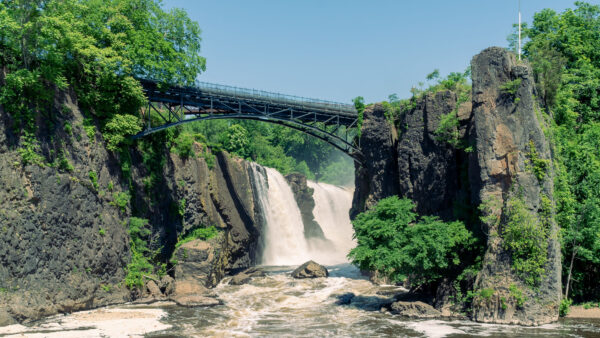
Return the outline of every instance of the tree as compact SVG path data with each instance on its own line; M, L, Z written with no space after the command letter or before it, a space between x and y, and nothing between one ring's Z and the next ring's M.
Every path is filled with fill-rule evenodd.
M576 1L576 8L559 13L547 8L535 14L532 25L524 31L528 39L523 48L524 55L531 64L544 108L549 114L549 134L554 142L556 158L555 162L556 174L555 182L556 218L561 230L563 260L564 292L565 298L571 296L581 301L600 298L600 289L596 287L600 275L600 244L598 238L600 231L600 149L600 6Z
M380 200L372 209L358 215L353 222L355 237L358 243L357 247L351 250L349 256L353 263L365 271L376 271L396 282L401 282L408 279L413 289L437 282L442 278L451 275L459 275L461 264L461 256L474 246L475 240L472 234L461 221L445 222L436 217L430 216L419 217L413 210L415 206L411 200L393 196Z

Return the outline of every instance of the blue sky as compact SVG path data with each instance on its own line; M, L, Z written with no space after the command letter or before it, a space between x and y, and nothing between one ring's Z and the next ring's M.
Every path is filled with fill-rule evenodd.
M350 103L355 96L363 96L368 103L385 100L389 94L396 93L400 98L410 97L409 90L437 67L443 76L453 71L464 71L473 56L488 46L507 46L506 37L512 30L511 25L517 21L518 0L463 0L459 1L435 0L408 1L400 0L187 0L164 0L165 8L179 7L185 9L193 20L197 21L202 29L202 54L207 60L207 69L199 79L204 81ZM574 7L574 1L558 0L522 0L521 7L524 21L530 21L534 13L544 8L551 8L559 12Z

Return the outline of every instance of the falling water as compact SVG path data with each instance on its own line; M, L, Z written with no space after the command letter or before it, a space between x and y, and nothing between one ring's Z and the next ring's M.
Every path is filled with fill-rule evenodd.
M315 219L322 229L325 236L331 244L321 250L327 253L327 257L323 257L323 264L334 264L347 263L347 254L356 244L353 238L353 230L349 216L349 212L352 202L352 190L338 187L330 184L308 181L308 186L314 190L313 197L315 204L313 212Z
M256 164L252 167L254 183L265 223L263 230L263 250L260 262L264 265L290 265L301 264L310 259L308 251L308 244L304 236L304 228L300 211L297 205L292 191L285 179L279 172L271 168L264 168L264 173Z
M323 264L328 265L347 263L346 255L354 245L352 238L352 228L348 214L351 204L352 192L329 184L308 182L309 186L314 189L315 208L312 213L321 227L326 238L322 239L312 237L308 239L305 237L301 214L292 191L284 177L276 170L252 164L252 176L258 202L263 214L262 247L262 254L259 260L262 265L296 265L301 264L311 259Z

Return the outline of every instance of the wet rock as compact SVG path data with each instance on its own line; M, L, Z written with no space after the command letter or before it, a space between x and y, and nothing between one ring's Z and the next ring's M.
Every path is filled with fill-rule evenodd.
M300 279L303 278L311 278L328 277L329 275L328 270L323 266L311 260L303 264L292 272L292 277Z
M353 293L344 293L346 294L338 295L335 297L339 300L337 300L336 304L341 305L346 305L351 304L352 300L355 296L355 294Z
M0 309L0 327L4 326L9 325L15 324L16 322L13 318L6 310L7 309Z
M151 280L146 283L146 289L149 294L154 297L161 297L162 295L162 293L159 287L155 281Z
M232 277L232 278L229 282L230 285L241 285L246 284L254 277L263 277L266 275L264 271L258 268L254 267L253 267L239 273Z
M313 196L314 189L308 187L306 178L304 175L297 173L294 173L284 176L289 185L293 193L301 214L304 227L304 231L306 238L313 238L326 239L320 226L316 221L314 217L313 211L315 207L315 202Z
M206 306L210 306L223 305L222 301L216 298L203 296L204 295L189 294L184 295L178 295L170 298L176 303L181 306L190 307Z
M441 312L437 310L432 306L428 304L424 303L420 301L410 302L402 301L398 301L391 304L391 313L399 315L414 318L437 318L442 316Z
M169 295L173 293L174 289L174 280L171 276L167 275L165 275L160 281L159 287L162 293L168 296Z

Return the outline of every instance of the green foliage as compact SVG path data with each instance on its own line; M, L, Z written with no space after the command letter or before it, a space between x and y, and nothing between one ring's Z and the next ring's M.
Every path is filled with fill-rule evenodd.
M133 115L116 115L109 119L104 128L103 135L106 141L106 149L112 151L117 151L121 145L125 145L131 142L128 137L137 133L142 130L139 118Z
M90 171L89 173L89 177L92 184L95 190L98 190L99 186L98 183L97 179L98 181L97 175L95 171Z
M424 216L420 218L413 212L414 206L412 201L394 196L380 200L373 209L360 214L354 219L353 224L358 245L350 251L349 256L354 264L364 270L377 271L397 282L410 278L411 285L418 286L437 281L461 265L460 255L471 248L475 241L470 231L466 229L463 223L458 221L446 223L433 216Z
M528 210L521 198L516 197L512 197L507 201L505 211L507 219L502 232L502 236L504 240L504 248L511 253L512 267L517 274L524 280L526 284L533 287L537 286L545 275L545 266L547 259L547 249L549 230L532 212Z
M565 299L563 298L560 303L559 308L559 315L560 317L564 317L567 315L568 315L572 301L571 299Z
M363 121L364 119L364 113L365 105L363 96L359 96L355 98L354 97L353 102L356 110L358 114L357 127L358 135L359 139L361 137Z
M92 119L90 118L85 118L83 121L83 128L89 140L93 143L95 142L96 127L95 126Z
M511 81L507 81L507 82L499 86L499 89L503 92L511 95L515 95L517 92L521 85L522 80L521 78L517 78L517 79Z
M218 230L213 225L208 227L203 227L197 228L193 230L187 235L181 238L179 238L176 244L175 249L176 250L182 245L186 243L196 239L203 240L207 240L213 238L218 234Z
M177 210L179 215L183 217L185 213L186 207L186 199L184 198L179 201Z
M147 238L151 233L150 229L148 229L148 220L135 217L131 217L129 221L130 248L131 256L131 261L126 268L127 274L125 278L125 284L129 289L138 288L142 288L144 285L144 275L150 275L153 271L153 266L145 255L149 252L147 245Z
M180 133L178 137L174 141L174 146L173 148L176 154L182 158L194 157L193 147L194 139L192 135L188 133Z
M104 236L106 233L105 229L101 228L99 230L99 234L100 236Z
M487 300L491 299L491 298L495 292L495 290L490 288L483 288L485 289L481 289L477 292L477 296L485 300Z
M523 294L523 290L514 284L511 284L509 287L510 294L514 299L518 308L523 308L524 304L527 299Z
M74 169L73 165L69 162L70 161L66 158L65 151L61 149L58 154L58 155L56 159L55 166L64 171L72 172Z
M126 209L130 201L131 197L129 193L127 192L118 192L114 194L113 195L113 200L111 203L116 206L122 211L120 212L125 212Z
M529 145L528 162L526 168L534 173L539 182L542 183L547 173L548 169L550 165L550 160L543 159L539 157L539 154L533 141L534 140L530 140Z
M72 135L72 127L70 123L69 122L65 122L63 127L65 132L69 135Z
M561 228L561 234L565 298L573 297L577 301L600 298L596 285L600 275L600 241L594 239L600 230L600 151L600 6L578 1L573 8L560 13L550 9L545 9L535 14L531 25L524 28L523 35L527 41L523 48L524 54L533 69L537 87L546 110L554 118L548 122L554 144L554 168L555 176L554 185L557 222Z
M5 83L0 90L0 103L11 116L14 123L13 128L18 137L26 136L22 148L23 164L41 164L38 147L35 141L35 113L51 114L47 108L53 103L54 89L64 90L70 87L76 93L80 108L98 117L109 150L114 151L128 142L127 136L140 131L137 115L145 100L141 87L135 77L154 78L168 83L191 84L205 67L205 59L199 56L200 44L200 30L197 23L190 20L185 12L179 9L163 10L159 0L120 0L108 1L86 0L51 0L42 2L4 1L0 4L0 63L6 71ZM90 140L94 141L95 130L92 124L84 121L84 128ZM65 133L70 134L72 130L70 124L65 124Z

